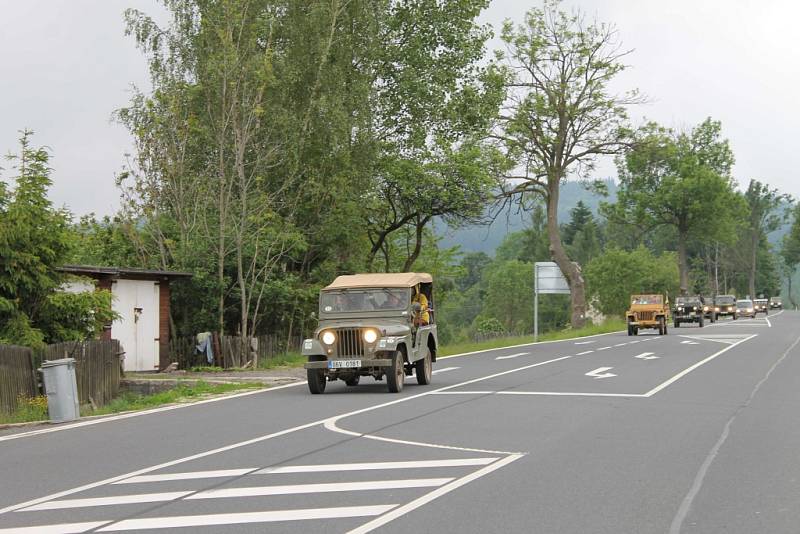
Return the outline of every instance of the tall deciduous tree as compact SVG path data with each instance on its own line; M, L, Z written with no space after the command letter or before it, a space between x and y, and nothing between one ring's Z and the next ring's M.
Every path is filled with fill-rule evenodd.
M620 183L616 204L605 209L611 219L639 226L650 232L669 230L676 232L681 295L689 291L689 272L688 249L690 242L733 241L737 224L746 210L733 188L734 181L730 173L734 159L728 141L721 138L721 124L708 118L689 133L677 133L653 123L647 125L640 132L635 147L617 160Z
M791 197L786 194L781 194L778 189L771 189L768 185L755 180L751 180L744 195L745 200L749 209L748 226L748 259L749 266L748 283L749 293L752 299L756 297L756 284L757 258L759 250L759 245L764 235L776 230L784 220L783 214L778 212L784 204L791 201Z
M597 156L616 154L625 147L629 139L629 130L624 126L627 120L626 107L642 101L635 91L617 95L610 87L610 83L625 67L623 60L627 53L620 46L614 26L595 22L587 23L580 12L570 14L560 10L558 1L547 0L543 9L533 9L526 14L524 24L515 27L511 21L506 21L501 35L509 51L503 55L507 66L509 97L496 134L508 155L517 165L517 171L506 177L505 188L507 196L528 193L540 195L546 202L550 254L568 280L571 292L572 314L571 322L574 327L584 326L586 308L584 280L580 267L573 263L561 240L557 216L560 186L571 175L585 177L592 170Z

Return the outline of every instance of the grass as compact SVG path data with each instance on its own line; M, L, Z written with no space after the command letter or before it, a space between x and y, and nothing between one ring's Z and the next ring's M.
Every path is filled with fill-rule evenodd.
M142 395L131 393L125 393L107 405L94 410L90 409L82 410L82 415L86 416L93 415L103 415L127 411L148 409L168 404L183 402L207 395L223 394L240 390L265 387L263 383L234 383L212 384L201 381L193 381L186 383L180 383L174 388L158 393L150 395Z
M438 355L445 356L464 353L532 343L534 339L533 335L524 335L526 336L503 337L477 342L464 342L442 346ZM539 335L538 341L554 341L620 331L626 328L625 322L620 319L610 319L602 324L589 326L575 330L571 329L549 332Z
M299 353L289 353L287 354L267 359L260 360L258 368L261 369L274 369L288 367L301 367L307 360L307 358Z
M164 405L198 399L204 396L234 392L234 391L265 387L261 382L211 384L201 381L192 381L184 383L180 383L174 388L158 393L150 395L142 395L131 393L124 393L105 406L95 409L88 407L82 407L81 416L103 415L128 411L148 409ZM44 421L48 420L47 402L46 397L35 397L33 398L21 398L17 410L11 414L0 414L0 424L5 424Z

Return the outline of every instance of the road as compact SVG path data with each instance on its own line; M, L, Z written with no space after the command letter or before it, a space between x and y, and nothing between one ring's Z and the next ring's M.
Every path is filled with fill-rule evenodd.
M354 389L335 381L322 396L311 396L303 384L149 414L52 427L43 432L0 431L0 533L61 533L170 530L176 532L368 532L705 533L797 533L800 527L800 313L787 311L752 320L724 320L701 329L693 325L670 329L668 336L611 334L576 340L506 348L438 360L432 386L408 384L401 395L387 394L384 383L367 380Z

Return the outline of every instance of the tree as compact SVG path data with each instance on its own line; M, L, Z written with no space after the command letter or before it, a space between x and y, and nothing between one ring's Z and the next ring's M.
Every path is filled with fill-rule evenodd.
M584 281L580 268L573 263L561 240L557 216L560 186L572 173L585 178L592 169L597 156L615 154L624 148L629 140L626 106L642 102L635 91L618 95L610 89L611 82L626 66L621 62L628 52L621 50L614 26L595 22L587 24L580 12L569 14L559 10L559 1L547 0L543 9L533 9L526 14L525 24L515 27L510 20L505 22L501 36L509 51L506 57L509 97L495 136L505 148L507 156L517 164L517 171L506 176L504 186L505 194L512 197L524 193L539 195L545 200L550 254L566 277L571 290L572 326L580 327L584 325L586 307Z
M571 219L562 229L562 239L570 257L583 266L587 265L592 258L600 253L601 243L600 229L591 211L581 200L571 211Z
M649 233L666 229L676 232L681 295L689 290L689 270L688 247L691 242L731 241L735 238L737 221L744 208L733 189L734 181L730 173L734 159L728 141L721 138L721 126L719 122L707 119L688 133L677 134L652 122L641 129L635 146L618 160L620 185L615 206L605 206L606 215L611 219L642 228Z
M70 214L64 210L54 209L47 197L47 191L51 183L48 151L43 148L34 148L30 142L32 131L22 131L19 155L7 156L18 172L13 190L9 191L5 183L0 180L0 342L38 347L43 343L92 337L114 318L109 291L100 291L83 295L66 294L59 291L66 277L58 270L68 256L72 242L69 230Z
M751 180L744 195L745 200L749 209L748 229L749 273L748 283L749 295L754 299L756 295L756 284L757 258L760 244L765 235L777 229L784 220L783 215L777 212L784 204L791 201L791 197L786 194L782 194L776 189L770 189L768 185L755 180Z
M796 272L798 265L800 265L800 204L797 204L792 211L792 223L789 232L784 236L780 253L782 261L782 271L787 280L789 299L793 307L797 307L792 290L792 281Z
M586 267L586 273L588 294L603 314L620 316L628 309L631 294L644 293L657 293L674 295L679 283L678 269L674 257L674 253L665 253L660 256L655 255L644 247L639 247L632 251L625 251L618 248L612 248L592 260Z

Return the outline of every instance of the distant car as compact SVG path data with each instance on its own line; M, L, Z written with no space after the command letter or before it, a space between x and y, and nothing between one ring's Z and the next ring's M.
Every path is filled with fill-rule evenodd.
M676 298L673 310L673 326L677 328L683 323L697 323L701 329L704 325L704 316L703 303L700 296L682 296Z
M736 309L737 307L736 315L746 317L755 318L756 312L753 301L748 299L743 299L736 302Z
M703 313L704 317L708 319L713 323L716 321L717 315L715 311L714 299L711 297L705 296L707 297L701 297L703 304Z
M717 317L726 316L732 316L735 321L737 318L737 303L735 295L719 295L714 298L715 312Z
M763 313L768 316L769 310L769 301L766 299L756 299L753 301L755 313Z
M771 297L769 300L769 305L770 309L783 309L782 300L780 297Z

